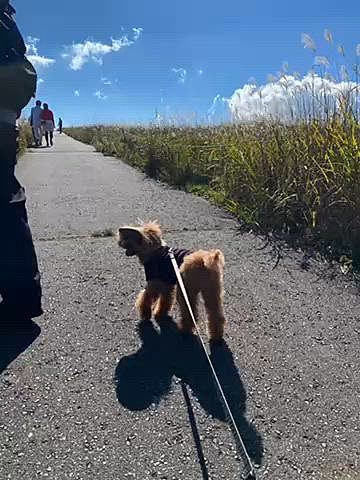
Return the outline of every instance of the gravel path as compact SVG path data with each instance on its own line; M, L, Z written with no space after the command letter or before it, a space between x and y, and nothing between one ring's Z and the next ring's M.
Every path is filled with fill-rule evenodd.
M44 477L54 480L238 479L242 469L231 434L226 425L197 338L184 340L178 336L175 325L169 322L160 331L152 325L138 325L133 307L135 297L143 282L143 272L135 260L126 258L117 248L113 239L97 237L98 232L140 219L158 219L168 230L166 237L169 244L189 248L218 246L223 249L226 259L226 314L228 321L225 346L212 349L211 355L258 471L258 479L285 480L301 479L346 480L360 479L360 395L359 372L360 308L358 292L350 282L330 272L325 265L312 263L309 270L301 269L301 254L289 253L274 269L275 261L260 240L250 235L239 235L236 223L223 212L202 200L151 181L118 160L95 153L93 149L64 136L57 136L55 148L30 151L18 164L18 175L27 187L30 218L43 275L46 314L38 320L39 330L29 337L24 334L2 336L0 340L0 479L31 480ZM185 393L179 379L186 381Z

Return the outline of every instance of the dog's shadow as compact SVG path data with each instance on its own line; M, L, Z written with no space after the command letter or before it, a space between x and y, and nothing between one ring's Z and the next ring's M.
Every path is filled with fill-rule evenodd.
M138 324L138 331L142 344L138 352L129 356L122 358L117 366L115 373L115 377L117 397L120 403L126 408L133 411L146 409L153 404L157 404L169 391L171 386L173 374L173 366L169 360L172 354L172 347L170 341L166 342L164 336L166 336L164 329L159 333L151 322L145 321ZM165 330L168 334L172 331L169 324Z
M151 322L142 322L139 326L139 332L142 343L141 349L134 354L121 359L116 369L115 378L117 397L120 403L129 410L143 410L153 404L157 404L165 396L169 393L174 375L180 379L189 386L201 405L207 413L222 421L226 421L226 415L209 365L198 337L194 335L181 335L173 321L169 319L162 322L159 333ZM210 357L225 394L232 413L249 454L256 464L261 464L263 453L263 440L254 425L250 424L245 416L246 410L246 391L235 363L231 351L225 341L210 346Z

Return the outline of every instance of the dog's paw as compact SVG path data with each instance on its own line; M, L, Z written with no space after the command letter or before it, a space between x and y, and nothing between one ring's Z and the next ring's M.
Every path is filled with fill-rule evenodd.
M217 336L213 337L210 337L209 343L210 341L210 346L219 347L224 345L225 343L225 341L222 336Z
M140 320L143 321L150 321L152 317L152 313L151 310L148 310L140 312Z
M190 335L194 333L194 327L188 326L184 326L180 324L178 328L179 332L184 335Z
M164 313L160 312L155 312L154 315L154 319L158 322L163 322L167 320L171 319L171 318L168 312Z

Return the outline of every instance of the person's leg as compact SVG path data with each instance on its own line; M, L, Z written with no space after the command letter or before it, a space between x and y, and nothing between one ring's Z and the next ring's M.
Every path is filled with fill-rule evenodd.
M0 220L1 224L0 247L0 319L29 319L42 315L40 275L38 268L36 255L29 226L27 222L27 214L25 206L25 194L14 174L16 158L16 133L14 127L0 127Z
M6 212L2 212L2 222L6 229L0 240L0 262L2 273L0 276L0 292L3 299L2 308L9 316L33 318L40 316L42 314L41 301L42 294L37 259L29 226L27 222L27 215L25 207L25 203L20 203L9 206Z
M52 147L53 145L53 132L50 132L50 143Z
M48 131L45 131L45 136L47 147L49 147L49 135Z
M32 126L32 131L34 144L37 146L38 146L38 143L36 133L36 127L34 126Z
M42 128L41 126L37 126L36 128L37 132L38 143L40 147L42 144Z

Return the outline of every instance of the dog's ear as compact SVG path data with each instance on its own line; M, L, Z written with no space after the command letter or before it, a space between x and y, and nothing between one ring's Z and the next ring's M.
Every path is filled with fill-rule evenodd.
M141 232L137 229L132 227L123 227L119 228L119 234L120 238L125 239L137 244L141 244L143 240L143 236Z
M160 224L156 221L153 221L145 223L141 226L145 234L151 238L156 238L160 239L162 235L162 232Z

